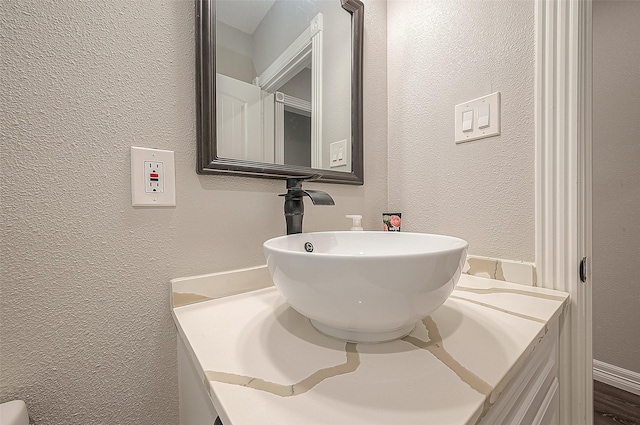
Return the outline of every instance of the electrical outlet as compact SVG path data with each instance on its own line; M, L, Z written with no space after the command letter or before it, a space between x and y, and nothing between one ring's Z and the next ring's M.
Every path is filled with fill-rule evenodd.
M144 161L145 190L146 193L164 193L164 163L159 161Z
M175 206L175 175L174 152L172 151L135 147L131 147L131 176L132 206Z

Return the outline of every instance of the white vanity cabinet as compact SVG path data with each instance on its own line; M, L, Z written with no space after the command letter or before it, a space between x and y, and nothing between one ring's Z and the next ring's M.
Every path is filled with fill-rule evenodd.
M179 389L180 425L213 425L217 415L217 413L210 398L208 393L203 386L203 382L201 378L202 372L198 370L186 348L184 342L179 336L177 342L178 361Z
M360 344L348 343L322 335L311 326L308 320L290 308L275 289L261 284L259 289L229 296L227 287L218 298L215 289L198 290L195 284L186 288L173 284L174 301L184 295L197 302L186 305L174 305L173 312L178 331L181 425L212 424L218 414L225 425L311 424L385 425L390 424L485 425L508 424L558 424L558 325L569 295L560 292L463 275L452 295L440 308L417 326L407 338L380 344Z
M496 403L488 410L487 414L482 420L481 425L507 424L512 425L559 425L558 344L558 324L555 323L527 361L499 397Z

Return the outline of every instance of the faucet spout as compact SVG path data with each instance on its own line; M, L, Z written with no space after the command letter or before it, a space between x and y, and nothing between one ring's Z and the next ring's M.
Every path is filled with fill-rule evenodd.
M336 204L335 203L332 197L327 193L323 191L317 190L302 190L311 200L314 205L328 205L332 206Z
M302 223L304 212L303 196L308 196L314 205L335 205L333 198L326 192L318 190L308 190L302 189L302 182L307 179L301 178L289 178L287 181L287 193L278 196L285 196L284 208L284 212L287 230L287 235L291 234L302 233Z

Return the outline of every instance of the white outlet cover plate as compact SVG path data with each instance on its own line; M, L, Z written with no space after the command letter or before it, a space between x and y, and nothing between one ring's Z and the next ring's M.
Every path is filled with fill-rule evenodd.
M496 92L489 95L484 96L455 106L455 141L457 144L479 139L500 135L501 131L500 126L501 111L500 106L500 92ZM462 116L464 111L473 110L473 125L471 131L463 131L463 123ZM479 111L482 106L486 108L487 104L490 112L489 125L483 128L478 128L481 123L479 119Z
M175 185L175 175L174 152L166 150L155 149L136 147L131 146L131 180L132 206L176 206ZM144 167L145 161L163 162L164 184L164 191L161 193L150 193L145 190L145 171Z

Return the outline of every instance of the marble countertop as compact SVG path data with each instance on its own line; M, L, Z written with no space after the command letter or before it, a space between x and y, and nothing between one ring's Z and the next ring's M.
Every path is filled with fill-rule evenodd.
M215 408L225 425L284 424L476 424L524 364L549 328L560 316L568 298L565 293L463 274L456 289L444 305L417 325L411 334L397 341L378 344L362 344L348 343L322 335L312 327L309 321L290 307L273 286L257 284L261 289L233 295L227 290L187 290L181 294L174 288L174 316L178 331L188 350ZM185 299L194 304L182 305Z

